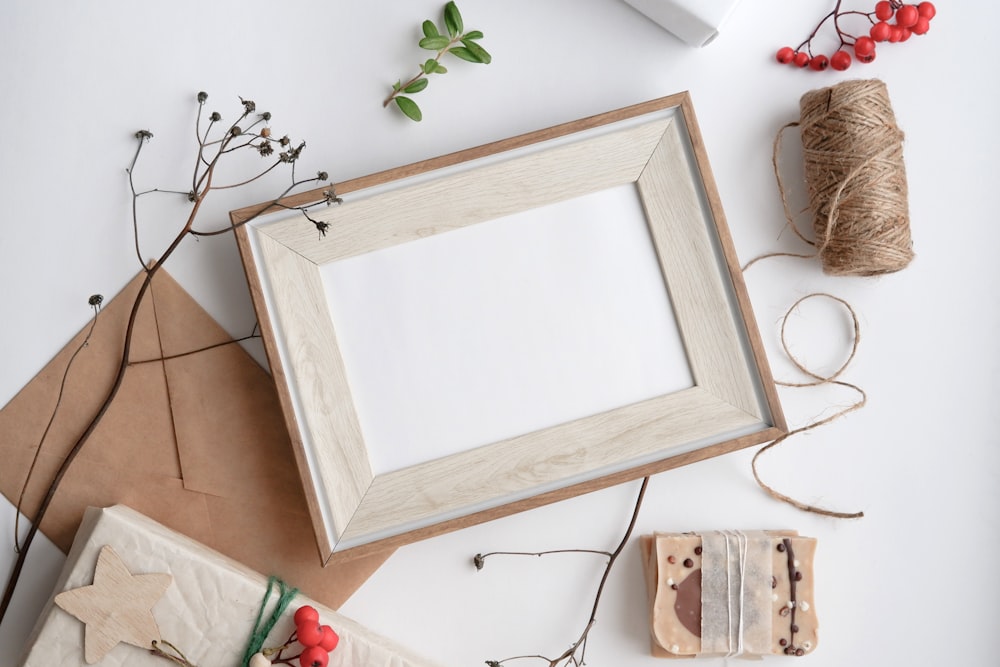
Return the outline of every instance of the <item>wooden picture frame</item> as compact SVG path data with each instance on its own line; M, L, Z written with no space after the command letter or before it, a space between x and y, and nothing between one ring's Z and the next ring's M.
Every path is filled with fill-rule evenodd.
M267 203L231 213L268 357L294 447L322 558L335 561L371 553L774 439L786 428L688 94L683 93L336 185L345 203L309 214L331 225L323 238L300 214L263 213ZM693 386L381 474L373 473L320 272L331 263L630 183L636 188L690 367ZM287 200L290 207L323 198L320 189ZM448 207L434 204L446 195Z

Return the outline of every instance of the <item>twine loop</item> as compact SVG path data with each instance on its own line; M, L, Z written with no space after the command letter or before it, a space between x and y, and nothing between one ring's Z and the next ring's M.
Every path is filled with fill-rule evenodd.
M760 487L773 498L808 512L836 518L863 518L863 512L843 512L830 510L799 501L776 490L761 479L757 469L757 462L761 455L791 437L829 423L840 417L863 407L867 401L867 394L857 385L838 379L848 368L856 355L860 340L860 327L858 318L852 307L844 300L828 293L818 292L803 296L791 306L783 317L781 328L781 345L787 357L796 368L812 379L806 382L775 381L776 385L799 388L810 387L830 384L848 388L859 394L859 399L852 404L826 417L790 431L759 449L754 455L751 465L754 478ZM822 375L810 369L792 353L788 344L786 334L788 319L799 307L803 302L815 298L827 298L843 306L851 317L853 328L852 348L846 360L835 371L828 375Z

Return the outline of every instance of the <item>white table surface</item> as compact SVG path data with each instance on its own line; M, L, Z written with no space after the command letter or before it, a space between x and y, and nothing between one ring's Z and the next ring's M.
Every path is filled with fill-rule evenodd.
M206 89L211 107L235 116L241 94L274 113L273 128L308 140L301 173L323 169L342 180L689 89L739 255L744 260L775 249L799 249L785 225L770 164L771 145L778 127L798 116L798 98L808 90L859 76L884 79L906 139L905 153L916 260L904 272L876 279L828 278L814 261L772 260L747 274L750 294L776 376L794 378L775 342L779 318L796 298L819 289L849 300L863 327L860 351L846 378L869 392L867 408L788 443L764 460L761 471L781 489L808 501L867 513L862 521L839 521L807 515L767 498L750 477L751 449L654 477L636 531L790 527L820 539L816 607L821 617L821 647L807 660L814 665L876 665L997 664L992 638L1000 624L1000 570L994 562L1000 541L1000 410L1000 319L993 290L1000 286L995 157L1000 152L998 56L994 46L1000 6L990 2L944 3L928 35L882 48L875 63L842 73L799 71L773 63L773 51L804 38L831 3L748 1L739 4L719 39L701 50L688 47L619 0L463 0L466 25L483 30L495 62L486 68L458 62L419 96L426 118L418 126L379 106L388 83L409 73L420 56L415 44L419 22L440 12L439 2L125 2L80 3L10 0L0 23L0 191L4 205L0 230L0 280L4 298L0 340L0 405L10 400L87 321L90 293L115 294L136 272L125 175L135 130L146 127L157 135L142 158L142 182L168 188L186 179L194 94ZM602 567L596 556L570 555L492 561L479 573L469 561L479 551L614 547L627 522L638 483L631 483L402 548L345 604L344 613L452 667L523 654L557 654L577 637L586 620ZM662 664L649 656L641 569L634 542L611 576L587 653L588 664L620 667ZM248 333L255 321L238 255L230 238L184 244L167 268L234 336ZM41 539L35 545L13 610L0 628L0 657L16 656L62 562L59 552ZM792 335L798 352L819 364L836 362L850 347L841 313L818 303L796 315ZM780 391L789 422L796 427L853 398L830 388ZM175 212L154 203L144 213L143 252L151 257L179 224ZM202 219L225 225L227 210L266 199L274 187L249 187L215 202ZM12 566L13 507L0 502L0 573Z

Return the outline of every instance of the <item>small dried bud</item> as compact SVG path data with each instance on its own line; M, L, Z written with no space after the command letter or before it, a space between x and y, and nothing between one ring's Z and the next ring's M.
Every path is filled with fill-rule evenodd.
M238 136L243 133L242 132L241 128L238 126L234 125L230 130L230 134L233 136Z
M138 130L134 136L138 139L143 140L147 140L153 137L153 135L150 131L146 130Z
M286 135L280 139L280 145L283 146L288 146L290 143L290 138Z
M97 307L101 305L104 299L103 295L99 294L92 294L88 300L88 304L93 307Z
M202 91L198 93L197 97L198 103L202 104L207 100L208 96L207 92Z
M298 159L302 150L305 148L305 143L303 142L298 146L280 154L279 156L282 162L291 163Z
M317 174L317 179L321 181L325 181L329 180L328 173L325 171L318 171Z
M270 156L274 151L273 147L271 146L270 142L264 141L257 146L257 148L261 156L264 157Z
M492 660L488 660L484 662L486 663L488 667L500 667L500 663L498 661Z
M187 198L189 202L195 202L197 199L197 194L194 190L187 192Z
M245 100L241 97L240 99L245 109L245 113L249 114L254 112L256 108L255 102L251 100Z
M322 221L318 221L314 220L313 222L319 232L321 236L325 237L326 233L330 226L328 222Z
M218 122L222 120L222 116L219 112L215 111L210 116L210 120L213 122Z
M261 118L265 121L270 121L272 117L272 114L268 111L261 113Z
M473 559L473 563L477 570L482 570L485 564L485 557L481 554L476 554ZM487 664L490 664L490 661L487 661Z
M325 201L328 206L332 204L340 204L344 201L338 196L337 196L334 190L330 189L331 190L325 190L323 194Z
M270 128L266 127L265 127L260 130L260 135L265 138L269 137L271 133L271 132Z

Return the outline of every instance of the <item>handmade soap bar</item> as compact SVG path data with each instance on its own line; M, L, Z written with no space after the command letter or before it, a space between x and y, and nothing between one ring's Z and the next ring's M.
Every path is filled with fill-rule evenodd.
M659 533L641 538L641 549L648 590L653 654L662 657L729 656L759 656L768 654L805 655L816 649L818 624L813 599L814 586L813 565L816 542L814 538L801 537L792 531L716 531L703 533Z
M95 568L111 547L126 574L118 578L127 583L131 576L153 577L168 583L136 608L141 612L151 611L156 633L184 653L192 664L205 667L239 665L267 587L267 578L212 550L122 505L104 509L88 508L53 594L83 590L89 598L96 592ZM330 625L339 636L339 643L329 655L329 667L436 667L432 663L354 621L300 594L281 616L264 644L268 647L281 646L295 626L292 616L298 607L309 604L317 610L322 623ZM86 663L84 647L87 632L92 632L93 615L88 625L50 600L36 625L20 664L26 667L83 667ZM171 662L126 642L117 643L123 635L116 634L109 651L96 663L102 667L165 667ZM269 615L277 600L273 595L267 608ZM112 619L116 633L121 625L120 619ZM252 535L246 539L268 539L267 535ZM120 595L131 594L116 583ZM107 607L97 599L97 607ZM126 613L119 606L115 613Z

